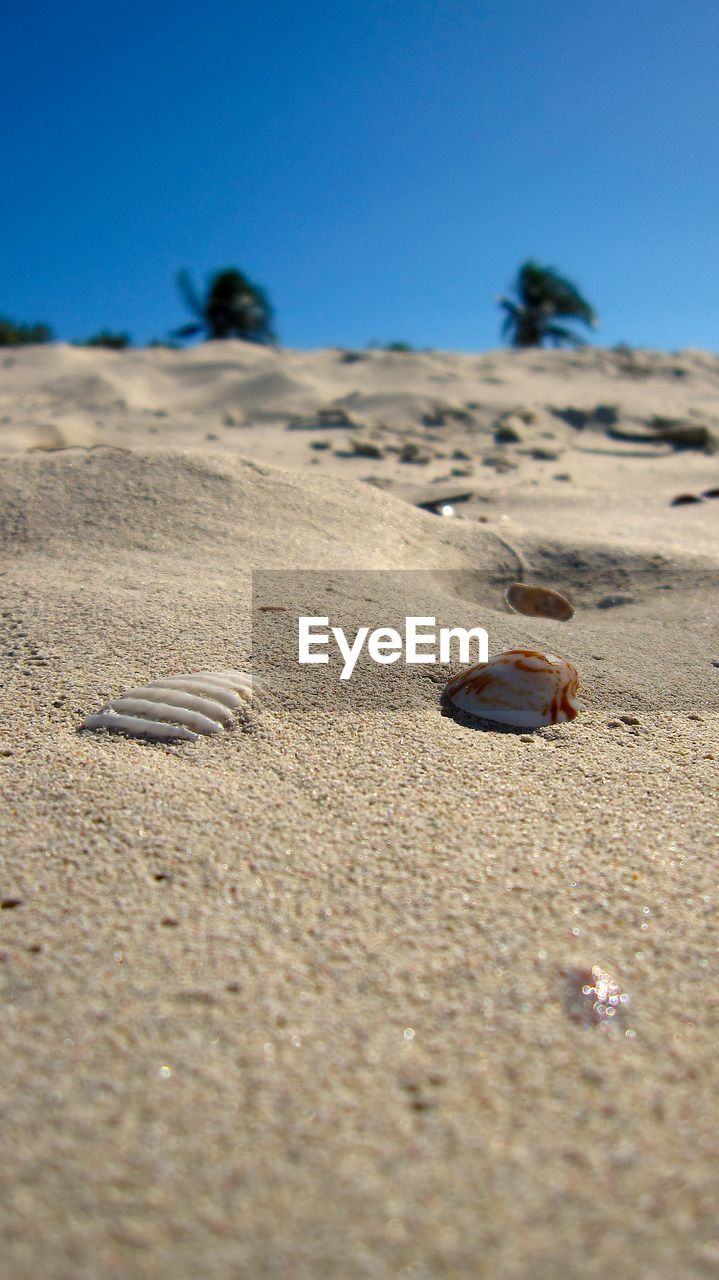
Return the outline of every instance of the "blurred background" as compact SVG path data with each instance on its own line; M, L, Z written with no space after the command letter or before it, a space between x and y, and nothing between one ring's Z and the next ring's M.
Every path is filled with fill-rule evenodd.
M719 348L719 183L714 135L719 74L719 7L715 0L388 0L275 0L209 0L201 6L180 0L106 7L88 1L61 5L28 1L5 12L2 40L3 198L0 213L0 315L46 324L64 341L106 329L126 331L138 345L163 337L190 318L175 279L186 268L200 291L216 270L235 265L268 292L279 340L290 347L363 346L371 341L472 351L502 345L497 296L510 290L520 264L529 258L553 266L575 283L599 315L600 327L588 337L604 345Z

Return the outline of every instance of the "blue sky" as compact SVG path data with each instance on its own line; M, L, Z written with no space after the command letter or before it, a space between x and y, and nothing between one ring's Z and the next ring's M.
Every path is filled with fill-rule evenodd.
M47 321L61 339L82 338L104 327L128 330L140 344L187 319L174 286L177 268L188 267L200 284L216 268L235 264L268 290L285 346L362 346L372 339L470 351L501 346L496 295L508 289L519 264L530 255L574 279L600 315L599 343L719 349L719 173L716 138L719 91L719 5L716 0L232 0L124 0L124 4L24 2L6 10L0 47L3 197L0 203L0 313L24 321Z

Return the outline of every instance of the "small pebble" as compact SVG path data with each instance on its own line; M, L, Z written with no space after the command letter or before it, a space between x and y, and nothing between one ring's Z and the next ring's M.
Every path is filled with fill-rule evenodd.
M608 595L601 598L597 603L596 607L599 609L606 609L631 604L635 602L635 598L630 595L625 595L618 594L614 595Z
M510 470L517 468L518 464L511 459L503 455L489 455L483 459L483 465L493 467L499 473L504 473Z
M530 451L531 457L536 460L553 461L558 460L561 455L561 451L554 449L539 446L535 446Z
M365 457L375 459L380 459L384 456L383 451L378 445L369 440L365 440L356 438L351 438L349 443L353 454L360 457Z
M413 442L409 442L402 447L399 456L399 461L403 463L410 463L418 465L427 465L431 460L429 455L422 452L418 445Z
M508 443L519 443L523 441L524 437L524 433L521 422L515 415L510 415L496 426L494 436L495 442L499 444Z
M618 719L625 724L630 725L639 725L641 722L639 718L635 715L631 714L621 714Z

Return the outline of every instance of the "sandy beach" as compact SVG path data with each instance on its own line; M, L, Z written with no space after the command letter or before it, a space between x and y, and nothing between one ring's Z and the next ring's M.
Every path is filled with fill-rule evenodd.
M719 496L719 356L610 349L486 352L292 351L227 341L180 350L105 351L55 344L0 356L0 989L2 993L0 1219L3 1280L476 1280L690 1280L719 1275L716 860L719 823ZM310 574L328 574L329 611L354 623L429 611L448 625L487 627L491 653L522 646L561 653L579 669L581 713L572 722L517 734L448 714L440 698L450 667L366 672L362 697L314 698L315 669L289 671L258 631L258 609L278 628L308 605ZM229 733L170 745L81 730L83 718L111 697L170 672L250 670L260 662L265 689ZM569 623L508 613L502 593L514 580L555 584L577 607ZM629 1000L611 1026L581 1012L580 988L594 965L611 974Z

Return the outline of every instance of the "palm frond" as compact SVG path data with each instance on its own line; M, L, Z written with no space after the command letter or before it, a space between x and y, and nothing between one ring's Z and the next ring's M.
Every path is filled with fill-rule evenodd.
M176 281L178 290L186 306L201 320L204 318L204 305L194 286L189 273L185 268L177 272Z
M170 331L170 337L181 339L193 337L199 335L204 329L204 325L199 323L190 323Z
M502 297L497 299L498 305L504 309L506 313L502 322L501 331L502 337L506 337L517 327L519 320L519 307L512 300Z
M585 341L571 330L564 326L552 324L548 324L544 330L544 337L555 346L566 343L575 347L586 345Z

